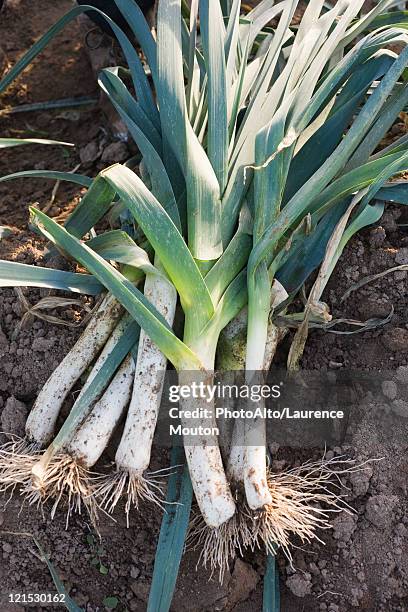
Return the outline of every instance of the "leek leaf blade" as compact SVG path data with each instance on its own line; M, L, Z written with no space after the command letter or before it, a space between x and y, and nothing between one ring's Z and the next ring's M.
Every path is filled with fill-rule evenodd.
M172 464L174 471L169 479L166 511L163 516L155 560L151 588L147 608L147 612L168 612L171 602L175 587L189 522L193 491L183 449L179 447L174 447L172 453Z

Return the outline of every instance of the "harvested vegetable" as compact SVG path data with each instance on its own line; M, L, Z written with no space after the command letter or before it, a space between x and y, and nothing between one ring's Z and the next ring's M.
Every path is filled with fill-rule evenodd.
M134 372L133 391L123 436L116 457L117 472L102 479L86 497L112 511L123 492L127 495L126 511L142 498L161 503L156 479L146 477L167 359L177 371L181 385L212 385L216 360L222 369L244 368L246 385L258 383L271 365L277 347L287 328L276 328L278 310L291 306L300 288L323 261L322 269L304 312L288 315L301 323L289 365L299 359L310 319L324 322L330 316L319 298L347 240L357 231L379 219L384 205L371 203L394 188L389 180L408 168L408 140L403 137L384 149L380 142L408 102L408 86L404 76L408 63L407 30L387 24L386 17L377 28L376 17L393 5L392 0L382 0L366 15L360 16L363 0L338 2L326 11L323 0L310 1L297 28L290 27L298 0L284 0L276 5L266 0L241 18L239 1L224 3L225 19L219 1L202 0L192 3L188 21L183 20L181 0L159 1L156 42L134 0L114 0L147 57L155 92L154 97L140 59L126 35L108 16L104 17L123 49L129 67L103 69L98 81L125 123L144 157L138 174L125 165L116 164L102 171L90 186L77 214L63 228L38 209L31 208L32 224L58 248L80 263L126 310L142 329ZM317 528L329 526L328 513L345 507L337 491L328 486L335 470L355 469L345 461L310 464L276 475L268 469L264 419L236 426L228 455L220 446L217 435L185 436L185 453L200 517L193 521L192 536L203 547L202 558L222 574L238 548L262 546L272 555L280 545L289 557L291 537L296 533L304 543L318 537ZM86 470L99 457L130 397L130 387L119 385L121 373L133 371L128 354L137 341L133 336L108 371L118 373L97 405L102 368L95 375L46 451L34 457L28 489L58 498L58 491L67 491L71 506L84 496L80 488L88 476L81 473L72 490L65 465ZM117 200L135 225L140 245L124 232L111 231L86 241L82 239ZM80 12L89 10L86 6L74 8L17 63L0 85L0 91L38 54L52 37ZM211 397L183 397L179 405L183 411L214 407ZM177 297L185 318L182 339L172 329ZM84 438L96 446L81 460ZM197 423L204 428L215 425L215 418L202 417ZM10 283L10 267L0 265L0 276ZM140 244L154 252L154 266ZM144 294L135 286L145 274ZM389 48L396 44L404 47L398 55ZM124 82L125 76L131 78L133 95ZM317 501L326 504L327 510L316 509ZM190 420L182 417L182 426L188 429Z

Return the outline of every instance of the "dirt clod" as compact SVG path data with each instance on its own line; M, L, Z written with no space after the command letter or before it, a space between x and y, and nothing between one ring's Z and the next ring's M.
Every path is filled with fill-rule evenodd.
M98 141L92 141L80 149L80 159L83 164L90 164L96 161L100 156L100 149Z
M391 495L391 496L383 494L370 497L367 503L366 510L366 517L373 525L379 528L389 527L393 520L393 512L398 501L398 497Z
M373 468L369 465L363 469L355 472L350 475L350 481L352 485L353 493L355 497L360 497L366 494L369 490L370 482L373 472Z
M52 349L56 341L56 338L48 338L48 339L41 337L39 337L34 339L32 346L32 350L38 352L46 352Z
M126 161L129 157L129 150L124 142L113 142L106 147L103 152L102 157L102 162L107 164L118 163Z
M386 397L391 400L395 399L397 395L397 384L393 381L389 380L391 381L384 381L382 384L382 391L385 397Z
M27 420L28 410L25 404L17 399L13 396L10 396L7 400L4 408L1 414L1 424L2 432L15 435L20 437L24 437L26 418Z
M149 592L149 585L146 583L139 581L133 581L130 583L130 587L135 596L140 600L144 602L146 602L148 598Z
M335 518L333 522L333 536L336 540L349 541L352 535L356 528L357 522L357 517L348 513L344 511Z
M311 593L311 575L307 573L296 573L288 578L286 581L286 585L290 590L296 597L301 598L305 597Z
M388 329L382 336L382 341L385 347L390 351L395 352L400 351L404 351L408 350L408 330L404 328L395 327L397 328Z
M400 417L407 418L408 418L408 402L402 399L397 399L393 401L392 405L392 409L394 413Z
M408 264L408 248L404 246L404 248L399 249L395 257L395 260L396 264L404 265Z
M399 366L396 371L396 377L400 383L404 384L408 384L408 367L406 366Z
M260 579L259 575L251 566L240 559L237 559L234 566L231 579L229 583L229 588L228 607L233 608L236 603L247 600L252 591L255 589Z
M372 247L377 247L381 246L384 242L386 238L386 234L385 229L381 226L380 226L370 230L369 239L370 239L370 243Z
M0 326L0 346L3 345L3 346L7 344L8 342L7 336L5 334L1 328Z

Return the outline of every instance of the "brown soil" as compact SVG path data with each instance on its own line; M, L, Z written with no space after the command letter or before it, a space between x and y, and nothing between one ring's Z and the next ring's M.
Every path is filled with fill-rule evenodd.
M278 557L283 612L349 611L356 610L400 612L408 609L407 417L407 353L408 347L407 272L395 272L341 301L342 294L352 283L369 274L379 272L408 259L408 233L399 224L407 223L407 212L389 206L379 227L365 231L349 245L324 297L335 317L367 319L387 316L394 307L392 322L380 329L350 336L311 332L301 367L307 370L366 370L386 378L381 398L368 393L354 412L342 445L328 451L335 455L344 452L360 461L383 457L366 471L343 479L349 490L348 500L356 512L354 516L343 514L333 519L334 531L320 534L326 545L317 544L294 550L293 569L281 553ZM102 516L100 544L85 515L74 516L67 531L63 509L51 521L47 507L42 515L36 508L20 507L21 500L14 496L0 513L1 557L0 566L1 610L44 609L9 602L9 593L55 593L55 588L30 536L35 536L50 556L62 580L78 604L90 611L105 609L103 599L112 595L118 599L118 610L145 611L161 514L147 505L131 513L129 529L121 511L115 513L115 523ZM3 428L21 435L26 414L42 385L78 337L80 327L55 326L36 318L15 334L23 313L21 302L11 289L0 290L0 406ZM74 143L76 148L32 147L1 151L0 175L21 169L44 168L71 170L82 160L80 171L94 176L100 166L100 157L112 142L101 113L95 111L46 111L0 117L1 136L46 137ZM70 25L1 99L2 107L98 93L78 25ZM218 610L250 611L262 609L262 581L265 557L260 551L237 560L221 586L205 569L196 570L197 555L188 552L184 557L172 609L179 611ZM13 235L0 241L0 258L44 266L45 243L28 229L28 206L35 201L42 208L49 204L54 183L40 180L21 180L0 185L0 224L12 227ZM11 65L71 4L70 0L10 0L0 19L0 41ZM61 221L81 197L81 188L61 183L49 214ZM321 456L322 450L293 450L274 447L275 459L281 468L306 458ZM69 323L81 323L82 310L71 308L53 313ZM388 429L377 415L380 407L396 418ZM169 464L167 454L157 448L153 467ZM41 290L23 290L32 305L45 294ZM284 364L289 338L280 353L280 364ZM93 141L93 153L83 147ZM112 450L103 462L112 459Z

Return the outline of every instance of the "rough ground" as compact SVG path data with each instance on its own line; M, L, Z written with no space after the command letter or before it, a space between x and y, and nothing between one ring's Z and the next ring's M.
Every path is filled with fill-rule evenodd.
M360 461L380 457L364 471L343 480L349 491L348 501L355 510L355 515L343 514L333 518L333 531L320 534L324 543L294 550L293 569L282 554L278 556L283 612L350 611L359 610L393 612L408 610L408 512L407 501L408 347L407 272L395 272L340 301L345 290L362 277L408 261L408 233L403 224L408 222L408 212L389 207L378 227L362 233L347 249L324 297L334 315L365 320L374 317L386 317L393 306L394 316L388 325L373 332L347 336L312 332L302 362L303 369L364 370L383 377L382 394L361 397L341 446L328 451L334 454L346 453ZM35 536L50 557L75 602L90 611L103 610L105 597L117 597L119 610L145 611L161 514L147 505L132 514L128 529L122 512L115 513L116 524L104 517L101 522L101 543L92 531L85 516L76 516L65 531L65 514L60 510L52 522L47 507L43 515L35 508L20 507L22 501L16 496L0 512L0 610L25 610L28 606L8 605L8 593L56 592L31 536ZM35 318L15 333L24 312L21 301L11 289L0 290L0 429L22 434L25 416L41 386L72 345L80 332L80 327L56 326ZM114 141L99 111L45 111L0 117L1 136L49 137L75 143L75 149L47 147L1 151L0 175L19 169L48 168L71 170L80 162L83 173L95 174L100 166L127 154L125 145ZM97 93L78 26L72 24L1 99L1 107ZM204 568L195 569L197 558L193 553L185 554L173 607L176 611L229 610L243 612L261 609L264 556L259 552L238 560L221 586ZM50 204L53 184L43 180L21 181L0 185L0 225L9 225L14 233L0 241L0 257L44 266L44 242L29 232L27 209L35 201L42 209ZM71 4L70 0L9 0L8 8L0 17L0 41L11 64ZM49 214L61 221L80 198L81 189L61 184ZM303 459L321 456L322 450L274 448L276 467L292 466ZM70 323L80 323L84 311L77 307L51 313ZM32 306L45 294L36 290L23 291ZM168 456L157 448L154 467L168 464ZM277 363L284 364L290 339L282 347ZM102 462L112 459L112 452Z

